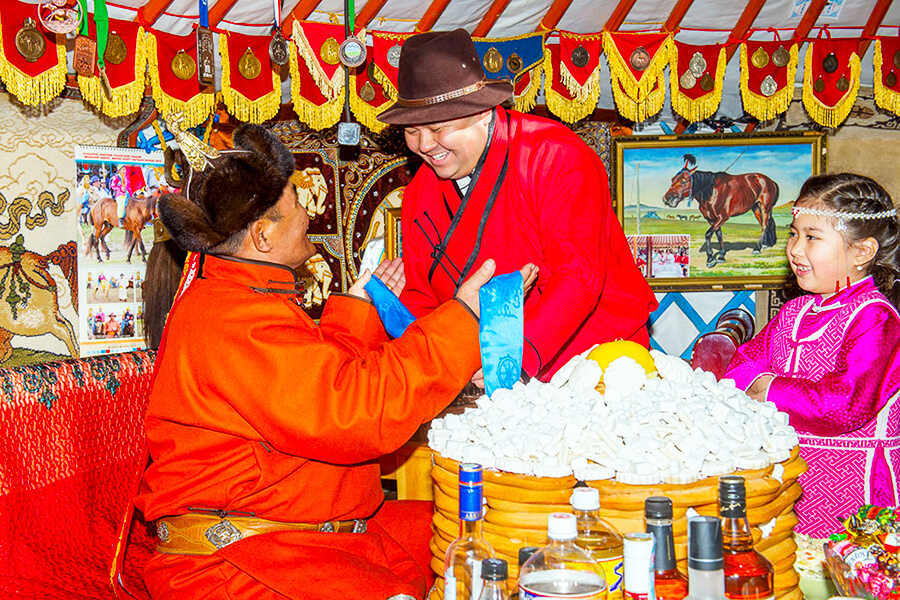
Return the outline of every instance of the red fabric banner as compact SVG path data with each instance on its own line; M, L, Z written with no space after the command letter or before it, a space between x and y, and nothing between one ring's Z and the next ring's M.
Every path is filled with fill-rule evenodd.
M26 76L34 78L60 65L60 60L57 50L57 35L45 30L37 21L37 14L36 5L12 0L4 0L0 16L0 28L2 35L3 60ZM44 53L34 62L29 62L18 50L16 44L16 37L28 17L35 22L37 31L42 35L46 43ZM64 67L65 58L62 61Z
M762 82L769 76L773 79L776 85L776 91L784 89L789 82L793 86L793 78L788 82L788 74L795 71L791 69L791 65L778 66L772 59L773 54L781 48L789 52L795 44L790 41L771 40L773 41L749 41L745 42L748 61L746 74L748 90L757 95L766 96L762 90ZM764 66L760 67L756 66L761 60L754 61L754 55L763 56L764 52L766 57Z
M812 84L812 95L825 106L834 107L845 98L850 91L858 87L858 69L853 74L852 59L858 50L859 38L841 38L839 39L817 39L810 42L807 51L812 56L806 60L809 67L809 74ZM826 67L832 60L836 60L836 69L831 72ZM843 76L847 86L842 91L840 81ZM822 82L821 86L817 83L820 79ZM820 86L822 91L817 91Z
M227 35L227 53L230 78L230 87L251 101L258 100L273 91L273 66L270 59L268 50L271 36L252 36L229 31ZM242 74L239 68L239 64L242 58L248 50L256 59L260 66L260 72L255 78L249 79Z
M207 86L203 86L199 83L195 72L189 79L181 79L174 74L172 66L173 60L178 53L183 51L197 64L196 35L177 36L159 31L153 31L156 41L156 55L150 59L156 61L155 67L162 92L176 100L187 103L195 97L206 90Z
M137 57L138 34L141 29L140 23L131 21L125 21L109 19L109 34L110 38L114 33L120 37L124 43L127 50L124 60L119 64L115 64L107 60L105 62L106 73L111 87L115 88L134 83L136 76L135 61ZM88 21L90 39L96 40L96 30L93 18L89 16ZM94 68L94 76L99 76L99 67L95 61ZM143 69L139 69L142 75Z
M581 85L585 85L593 73L600 68L600 55L602 51L602 34L581 34L564 31L559 31L559 61L566 66L571 76ZM581 66L576 65L574 61L584 62L586 54L586 63ZM558 73L559 68L553 70ZM560 64L555 61L555 65Z
M650 56L647 65L652 64L657 57L659 50L665 46L670 34L666 32L658 33L608 32L610 38L622 60L623 64L635 81L640 82L645 74L656 76L655 70L649 67L642 71L635 68L631 60L632 55L642 46ZM668 57L665 57L664 63L668 64Z
M397 51L391 49L397 46L402 48L403 43L414 34L403 34L373 31L372 30L373 44L372 48L376 71L376 78L382 79L381 75L390 82L390 86L387 90L392 97L396 97L396 93L398 70L397 65L399 60L389 60L388 57L389 52L393 54Z
M897 65L900 60L900 37L878 37L880 49L880 72L875 72L875 78L880 80L882 86L895 92L900 92L900 69ZM892 72L894 77L889 77ZM899 57L895 60L895 56Z
M670 69L669 77L679 79L678 91L693 100L715 93L717 85L720 89L724 78L724 69L717 69L722 46L719 44L702 46L692 45L674 41L675 57L672 62L674 70ZM696 82L692 87L686 87L681 84L680 78L687 72L691 72L691 62L694 56L699 53L706 65L705 70L701 72L692 73ZM701 78L708 73L716 84L710 89L705 91L701 85Z

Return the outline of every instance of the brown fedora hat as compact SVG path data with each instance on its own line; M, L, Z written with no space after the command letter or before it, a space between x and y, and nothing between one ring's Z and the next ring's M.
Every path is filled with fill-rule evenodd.
M513 87L511 82L504 80L490 80L485 78L481 62L471 38L466 30L461 28L447 32L428 32L410 37L402 47L399 61L398 82L398 100L377 118L384 123L400 125L414 125L445 121L468 116L499 105L512 95Z

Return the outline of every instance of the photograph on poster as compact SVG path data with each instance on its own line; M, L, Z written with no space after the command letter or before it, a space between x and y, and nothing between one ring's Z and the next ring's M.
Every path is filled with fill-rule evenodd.
M153 231L152 225L158 197L170 190L163 176L163 156L161 152L149 153L139 149L78 146L76 150L76 190L79 257L78 275L82 325L80 331L81 355L85 356L143 348L142 304L146 257L152 247Z
M677 236L688 239L687 263L690 267L679 276L668 275L647 264L648 279L654 287L708 286L735 288L746 287L782 287L791 272L784 252L791 218L790 210L804 180L824 170L824 134L806 131L800 134L652 136L613 138L617 213L626 235L645 239L645 243ZM633 252L637 260L640 244L633 242ZM647 256L652 258L652 249L646 247Z
M626 237L636 263L643 275L647 278L685 278L690 276L690 256L689 252L690 235L630 235Z

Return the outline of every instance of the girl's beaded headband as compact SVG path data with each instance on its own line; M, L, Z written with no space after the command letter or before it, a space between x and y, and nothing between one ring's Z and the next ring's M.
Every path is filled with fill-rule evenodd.
M894 208L874 213L858 212L850 212L831 210L826 210L802 206L795 206L791 208L792 215L805 214L828 218L834 218L839 221L835 226L835 230L842 231L847 229L844 220L862 219L867 220L895 217L898 211Z

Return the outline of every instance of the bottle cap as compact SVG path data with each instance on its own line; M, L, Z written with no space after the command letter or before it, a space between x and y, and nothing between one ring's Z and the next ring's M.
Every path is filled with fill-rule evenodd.
M746 500L745 481L743 477L737 476L721 476L719 480L718 488L720 513L721 517L736 518L740 518L746 516Z
M503 559L491 558L482 560L481 576L483 580L498 581L503 581L507 579L508 573L507 561Z
M518 555L518 564L520 568L533 554L539 550L539 547L530 546L519 548Z
M574 540L577 536L577 522L575 516L569 513L552 513L548 515L548 538L558 540Z
M623 537L623 556L627 563L627 558L650 560L654 550L655 536L651 533L646 533L636 532L634 533L626 533Z
M645 518L652 519L673 519L673 504L670 498L663 496L650 496L645 501Z
M482 483L482 465L475 463L461 463L459 469L459 483Z
M704 517L693 517L689 519L688 544L688 568L704 571L718 570L723 568L723 554L721 520L716 517Z
M573 489L571 497L571 504L575 510L584 511L592 511L600 508L600 499L599 490L591 487L581 487Z

